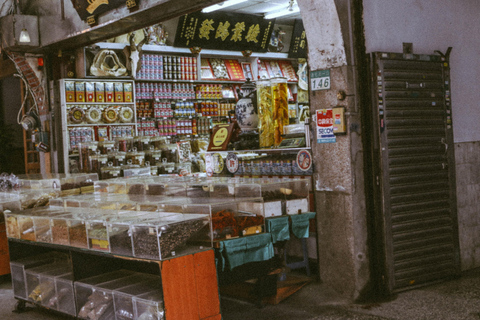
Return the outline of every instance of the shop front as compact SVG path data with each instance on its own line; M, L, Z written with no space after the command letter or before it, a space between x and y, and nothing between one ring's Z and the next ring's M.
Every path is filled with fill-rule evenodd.
M161 240L162 228L151 221L147 208L162 212L207 214L181 223L211 227L200 240L216 252L220 283L228 283L235 267L254 265L258 282L267 289L256 297L274 296L269 285L272 258L284 261L273 278L281 278L285 267L305 269L308 275L311 261L317 267L319 279L353 301L383 290L390 293L457 273L454 231L452 237L452 256L447 257L448 268L437 274L429 269L411 273L397 288L392 280L403 271L391 265L397 256L388 249L394 242L388 233L398 225L381 225L390 208L383 205L391 189L382 189L388 176L377 172L380 163L396 160L378 156L377 142L385 137L371 128L382 128L376 121L382 117L375 108L389 91L380 84L372 98L369 59L363 46L362 6L349 1L287 1L274 13L287 9L287 15L274 18L260 15L272 9L273 4L260 0L250 6L238 4L212 13L199 11L219 1L117 1L93 14L85 1L73 1L39 19L42 46L27 51L43 55L45 66L34 65L46 78L47 101L34 94L42 136L36 134L43 172L95 175L94 194L75 199L70 190L59 203L60 207L91 207L97 200L105 208L134 208L146 216L102 226L107 230L136 230L140 237L156 234ZM209 253L186 255L188 261L173 259L168 249L169 276L162 274L165 287L184 276L175 273L175 268L202 260L202 271L212 276ZM216 315L218 298L206 294L206 310L187 310L203 318ZM84 243L89 250L115 252L110 237ZM154 256L135 255L134 243L130 253L136 259L162 260L162 250L153 250ZM71 257L82 265L93 257L74 250ZM410 253L419 251L414 243L405 249L415 270L415 260ZM181 297L165 296L165 305L172 305ZM20 242L10 246L28 252L28 244ZM288 256L301 256L300 263L287 263ZM14 59L18 67L26 59L19 55ZM87 225L103 224L102 220L93 218ZM76 216L65 220L75 224L80 219ZM72 189L88 192L90 185ZM205 279L182 279L187 284ZM148 269L155 269L148 262L139 262ZM62 17L47 27L53 16ZM110 259L98 263L104 269ZM199 299L200 295L189 294L190 299ZM30 70L19 69L26 76Z

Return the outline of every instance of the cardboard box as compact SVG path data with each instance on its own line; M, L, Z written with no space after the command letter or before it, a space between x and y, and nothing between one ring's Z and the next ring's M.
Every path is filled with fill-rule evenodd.
M105 84L102 82L95 82L95 96L96 102L105 102Z
M106 82L104 83L105 95L105 102L114 102L114 83L112 82Z
M124 83L124 101L127 102L133 102L133 88L132 83Z
M95 84L92 82L86 82L85 84L85 88L86 102L95 102Z
M75 82L75 88L76 102L85 102L85 82Z
M124 87L122 82L115 82L114 85L115 98L115 102L124 102Z
M66 102L75 102L75 82L73 81L65 81L65 86Z

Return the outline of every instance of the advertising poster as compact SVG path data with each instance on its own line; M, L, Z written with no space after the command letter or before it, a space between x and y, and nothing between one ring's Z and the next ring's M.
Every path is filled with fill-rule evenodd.
M316 110L316 119L317 143L332 143L336 142L336 138L334 134L333 121L333 114L332 109L322 109L320 110Z

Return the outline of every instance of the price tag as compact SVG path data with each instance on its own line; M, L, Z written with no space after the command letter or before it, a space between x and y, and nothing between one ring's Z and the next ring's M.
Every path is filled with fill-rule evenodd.
M331 78L330 77L330 70L319 70L315 71L310 72L310 82L311 90L314 91L322 90L326 90L330 89Z

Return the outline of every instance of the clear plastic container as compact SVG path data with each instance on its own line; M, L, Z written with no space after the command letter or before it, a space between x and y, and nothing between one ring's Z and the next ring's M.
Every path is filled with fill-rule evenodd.
M135 319L135 303L134 301L135 297L147 294L155 294L159 292L162 293L161 286L161 281L159 276L156 280L154 279L148 283L143 283L130 286L115 290L113 291L114 299L115 315L117 320Z
M163 292L160 290L156 291L142 294L133 298L135 306L135 315L134 319L143 320L143 319L156 320L163 320L165 315L164 308Z
M71 264L62 263L64 264L54 263L25 270L25 275L28 300L32 302L46 306L50 300L55 296L55 290L54 275L62 275L71 273Z
M208 215L200 214L188 214L188 215L164 217L148 221L132 224L132 230L134 257L161 260L176 255L175 251L185 244L193 236L208 224Z
M113 298L112 289L126 286L120 281L139 274L132 271L126 270L119 270L113 272L102 274L74 282L77 311L77 317L81 319L115 319L113 307Z
M56 301L52 301L57 304L56 310L61 312L72 316L76 316L76 309L74 288L73 275L72 273L64 275L55 277L56 297Z
M54 252L45 254L32 256L12 261L10 263L11 274L14 297L26 300L27 298L27 292L25 274L25 270L35 267L50 264L54 262L67 261L67 255L61 254Z

